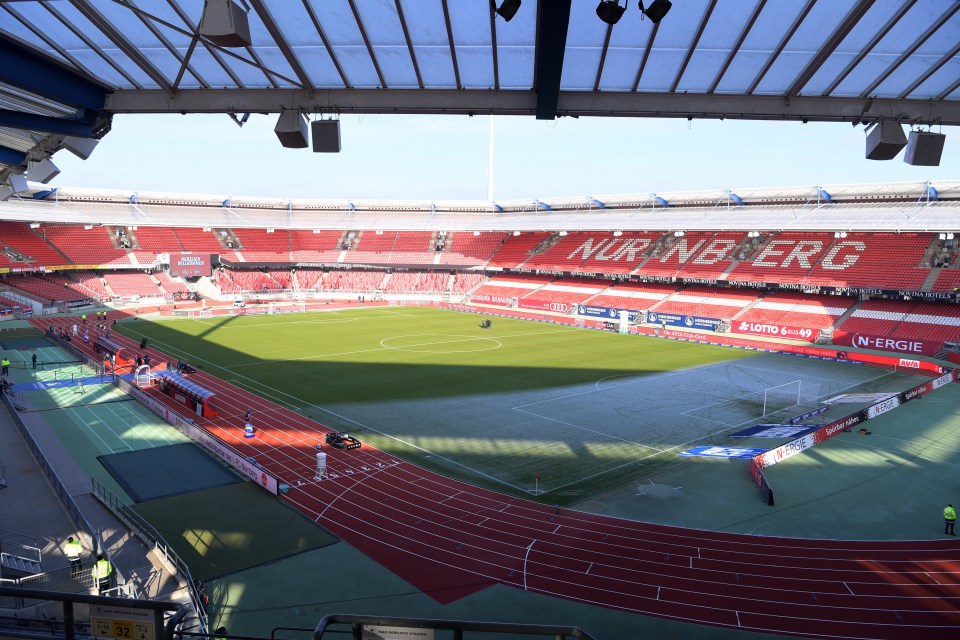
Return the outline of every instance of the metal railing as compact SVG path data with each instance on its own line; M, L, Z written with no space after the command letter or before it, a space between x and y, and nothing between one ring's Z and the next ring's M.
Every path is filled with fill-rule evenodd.
M596 640L592 635L578 627L574 627L534 624L523 624L433 619L332 614L321 619L313 633L313 640L323 640L325 633L343 633L327 628L332 625L349 625L353 638L362 638L364 627L391 627L405 629L438 630L451 630L453 640L464 640L466 633L471 633L473 638L485 637L502 634L542 636L558 640L565 640L569 637L582 640Z
M5 488L7 485L6 479L5 468L4 464L2 460L0 460L0 488Z
M99 533L86 519L72 497L55 471L46 459L43 453L10 401L6 393L0 394L0 396L6 409L13 419L32 455L48 480L51 487L61 502L68 515L78 529L87 532L93 541L93 554L104 553Z
M95 479L91 477L92 487L92 493L136 535L154 547L167 563L173 566L186 582L190 600L197 617L202 634L207 633L208 627L206 608L206 603L198 588L198 582L193 579L188 566L170 546L153 526Z
M132 608L151 612L153 625L157 631L157 636L163 640L174 640L176 626L182 621L186 608L175 603L146 600L132 600L81 594L67 594L50 591L33 591L30 597L42 602L61 602L60 615L53 619L27 620L17 617L13 626L0 625L0 635L8 637L36 638L38 629L50 629L50 635L45 637L61 638L65 640L74 640L78 637L90 637L91 633L89 618L93 606ZM20 597L23 591L0 584L0 597ZM168 612L174 612L172 616L164 616Z

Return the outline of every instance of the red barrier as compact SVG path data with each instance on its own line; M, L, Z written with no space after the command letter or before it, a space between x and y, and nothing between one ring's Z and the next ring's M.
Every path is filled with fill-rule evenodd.
M571 308L571 304L557 301L522 298L518 300L518 307L524 309L546 311L565 314L570 312Z
M934 356L944 347L943 342L939 342L917 339L909 339L858 333L852 333L841 329L835 332L833 338L834 344L859 348L917 355Z

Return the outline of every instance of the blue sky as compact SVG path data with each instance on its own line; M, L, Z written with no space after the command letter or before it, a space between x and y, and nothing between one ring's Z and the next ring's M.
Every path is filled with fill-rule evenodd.
M63 172L50 186L115 188L123 190L310 198L457 199L486 200L487 184L488 116L343 116L341 123L342 153L330 155L281 147L273 131L277 115L253 115L242 129L225 115L212 115L117 115L112 129L87 162L61 151L53 159ZM942 129L948 135L940 167L912 167L899 158L883 162L864 160L864 130L847 124L608 118L564 118L547 123L529 117L495 117L494 199L514 199L663 192L696 189L917 181L960 178L960 142L957 127Z

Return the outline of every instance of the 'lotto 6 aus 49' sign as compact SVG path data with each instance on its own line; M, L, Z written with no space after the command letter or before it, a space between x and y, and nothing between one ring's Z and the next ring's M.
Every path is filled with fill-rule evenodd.
M731 331L735 333L768 336L808 341L808 342L813 340L815 333L813 329L794 326L745 321L740 321L732 323Z

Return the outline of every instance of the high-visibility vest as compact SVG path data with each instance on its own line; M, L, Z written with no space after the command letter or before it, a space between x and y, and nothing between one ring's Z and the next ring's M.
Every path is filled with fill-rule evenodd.
M3 366L7 367L10 365L10 361L8 359L4 358L1 360L0 361L0 366Z
M110 576L112 572L112 564L107 560L98 560L94 565L91 573L95 580L101 580Z
M954 508L949 506L944 509L944 517L946 521L956 521L957 516Z
M64 552L67 558L72 560L74 559L78 559L81 554L83 549L81 544L76 541L72 542L67 542L64 546Z

